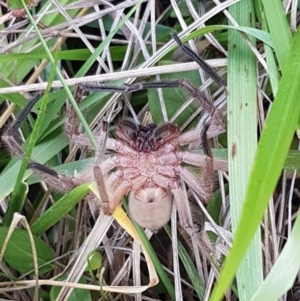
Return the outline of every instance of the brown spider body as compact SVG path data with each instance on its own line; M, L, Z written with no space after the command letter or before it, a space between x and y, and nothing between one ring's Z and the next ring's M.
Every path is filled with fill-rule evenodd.
M154 124L150 124L146 126L137 126L131 119L125 119L118 124L116 132L120 140L108 139L107 144L107 148L112 150L116 153L108 161L114 164L108 164L110 169L116 169L115 174L119 178L115 180L123 184L124 187L128 187L129 195L129 207L132 218L142 226L153 230L157 230L167 223L170 219L172 204L172 198L171 189L176 188L178 179L178 169L179 159L176 153L178 150L178 142L179 131L178 127L168 123L158 126ZM111 214L109 208L106 213Z
M106 179L106 189L110 192L109 201L102 200L102 207L105 214L111 214L122 197L129 192L129 207L132 218L142 226L153 230L157 230L167 223L170 219L173 198L172 194L179 189L179 183L182 178L187 183L202 197L204 201L208 201L212 188L211 180L212 158L205 156L182 151L180 146L200 139L200 134L199 130L181 135L178 127L170 123L165 123L158 126L151 124L144 126L136 125L134 121L129 119L124 119L117 126L116 132L118 139L107 138L106 149L114 152L110 157L103 162L100 166ZM205 180L199 185L203 177L198 177L180 163L185 163L196 166L208 167L208 173L209 180L206 185ZM177 199L176 201L177 205L182 200Z

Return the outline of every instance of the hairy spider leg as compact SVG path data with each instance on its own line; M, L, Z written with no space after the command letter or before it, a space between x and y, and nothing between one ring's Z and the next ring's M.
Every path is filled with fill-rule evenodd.
M217 108L209 101L205 98L201 91L192 85L185 79L181 79L177 80L163 81L145 82L132 84L130 85L116 86L104 84L84 84L83 88L88 91L118 92L121 93L129 93L138 91L146 89L169 88L180 87L184 88L192 97L196 99L204 110L209 114L211 118L210 125L208 132L208 137L214 137L225 131L224 117L221 111Z
M108 124L104 120L103 125L103 129L99 138L99 144L97 149L96 150L96 156L94 165L93 170L95 180L98 190L102 203L104 213L107 214L111 214L113 213L110 202L110 197L107 191L105 182L105 178L102 170L100 164L103 162L105 151L107 136L107 132Z
M180 176L192 189L198 193L205 203L209 203L213 189L213 184L212 177L213 179L214 162L213 157L208 143L207 132L210 124L205 124L201 133L202 147L204 152L204 156L199 155L195 154L191 154L187 152L182 152L179 154L184 162L192 165L197 166L203 167L201 177L203 185L199 186L199 179L191 172L185 167L180 166L178 167Z
M174 188L171 190L176 206L181 226L188 232L193 231L194 228L193 225L192 217L190 213L190 208L187 194L185 188L185 187L186 186L178 184L176 188Z
M203 150L206 157L204 166L203 171L203 183L204 189L207 195L206 203L210 200L213 189L213 185L214 181L212 181L214 168L214 162L211 150L209 144L207 136L207 132L209 128L209 124L205 124L201 133L202 147Z
M65 175L59 174L54 170L42 164L36 162L32 162L28 164L28 168L33 170L51 187L56 189L57 190L65 193L71 191L76 186L72 179L72 178L69 177Z
M10 151L21 159L23 158L24 152L22 148L16 140L16 134L20 127L22 123L30 112L34 105L41 99L42 93L37 93L28 103L17 117L16 119L3 135L2 138L3 142L7 145ZM67 192L74 188L75 186L71 178L64 175L61 175L52 169L39 163L38 163L31 159L29 165L28 163L28 168L34 170L38 174L44 179L46 183L60 191Z
M176 33L172 32L172 37L180 48L185 53L203 69L213 80L221 86L222 86L226 87L226 83L224 79L223 78L219 76L219 74L212 68L198 55L188 47L183 44L179 38Z
M77 130L77 115L72 105L70 107L66 120L65 126L65 130L70 140L72 141L73 136L77 136L78 135ZM75 102L79 105L81 101L83 94L84 90L82 86L80 85L78 85L75 91L74 96Z
M16 135L22 123L30 112L33 107L41 98L42 94L40 93L36 93L32 99L30 100L17 117L15 121L11 124L2 137L3 142L7 145L9 149L12 153L20 158L23 158L24 152L20 145L19 144L16 139Z

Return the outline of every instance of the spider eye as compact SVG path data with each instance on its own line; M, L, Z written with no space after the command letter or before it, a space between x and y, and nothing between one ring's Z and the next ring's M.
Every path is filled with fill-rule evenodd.
M153 137L152 138L153 131L156 127L156 124L152 124L152 123L145 126L139 125L138 128L136 140L134 140L133 146L140 152L148 153L154 150L155 150L155 145L152 143Z

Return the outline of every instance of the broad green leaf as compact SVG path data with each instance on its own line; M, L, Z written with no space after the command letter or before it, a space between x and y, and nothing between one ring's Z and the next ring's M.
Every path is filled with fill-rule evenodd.
M27 231L23 230L15 229L10 239L4 255L4 261L14 269L21 273L27 273L34 270L33 258L32 253L32 249ZM34 241L37 253L38 261L39 266L45 265L39 269L39 273L43 274L52 269L53 269L53 265L45 263L53 260L53 251L45 242L38 238L34 238ZM0 227L0 248L2 248L4 242L8 232L8 227Z
M8 7L10 10L21 9L23 8L23 5L21 0L9 0L7 1ZM36 1L34 0L25 0L26 5L29 7L34 6L36 5Z
M91 296L91 292L88 290L81 289L77 289L75 288L71 293L69 297L68 296L68 301L90 301L92 300ZM52 301L56 300L61 289L61 287L55 287L55 286L51 288L50 295L50 300ZM88 283L87 282L85 276L82 276L79 281L79 283L84 284ZM61 277L57 280L61 281L65 280L67 277L65 276L63 277Z

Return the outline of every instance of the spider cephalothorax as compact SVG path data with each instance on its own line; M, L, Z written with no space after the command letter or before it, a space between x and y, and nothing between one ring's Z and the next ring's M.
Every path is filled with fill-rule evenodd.
M119 123L117 127L117 134L119 138L125 142L130 146L139 152L150 153L148 152L156 151L162 145L173 137L179 135L179 129L174 125L170 123L166 123L162 125L158 126L154 123L151 123L145 126L141 125L138 125L130 119L125 119Z
M131 190L135 192L142 188L143 189L156 187L160 187L164 189L168 189L175 188L181 171L180 165L183 160L183 154L180 150L180 141L179 139L180 131L178 127L170 123L166 123L158 126L152 123L146 126L137 125L133 120L125 119L118 124L117 129L117 133L119 140L112 149L117 152L116 156L111 159L115 162L115 167L122 172L122 179L131 183ZM141 199L141 201L148 202L153 202L152 196L147 200ZM131 131L135 128L135 132Z

